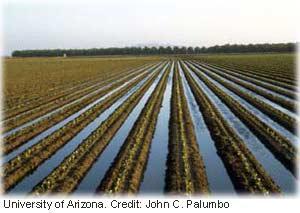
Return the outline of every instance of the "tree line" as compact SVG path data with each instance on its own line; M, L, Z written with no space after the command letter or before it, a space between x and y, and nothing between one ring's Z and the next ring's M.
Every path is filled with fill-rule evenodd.
M173 54L185 54L220 53L254 53L277 52L295 52L297 44L295 43L279 43L271 44L268 43L264 44L250 44L246 45L240 44L233 44L217 45L209 47L180 47L176 46L172 47L171 46L165 47L162 46L158 47L126 47L118 48L114 47L110 48L103 48L81 49L54 49L32 50L17 50L13 51L12 56L15 57L57 57L66 55L67 56L90 56L113 55L150 55Z

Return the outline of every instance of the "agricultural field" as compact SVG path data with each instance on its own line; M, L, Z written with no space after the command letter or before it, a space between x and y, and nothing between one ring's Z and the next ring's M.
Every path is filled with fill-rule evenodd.
M231 55L187 55L167 57L85 57L49 58L12 58L4 60L4 78L2 116L2 187L5 194L18 193L36 195L63 193L72 194L88 193L105 194L133 194L142 193L175 194L254 194L291 194L296 192L297 172L297 85L295 65L295 56L291 54L250 54Z

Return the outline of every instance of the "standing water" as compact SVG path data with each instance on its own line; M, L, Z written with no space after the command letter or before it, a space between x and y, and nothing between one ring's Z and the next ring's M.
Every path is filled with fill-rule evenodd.
M116 108L120 106L132 93L138 89L149 76L147 78L142 80L139 84L134 87L109 108L102 113L94 120L90 123L81 131L66 144L53 155L38 167L32 174L27 176L10 191L11 193L20 192L24 193L26 192L30 192L36 184L37 184L41 181L48 175L58 166L60 165L65 158L69 155L80 145L82 141L86 138L110 115L114 112Z
M214 142L210 135L210 133L205 123L202 115L200 111L197 103L194 97L186 79L183 73L180 65L179 64L180 75L181 73L185 93L188 103L189 110L191 113L191 115L195 129L196 137L200 152L204 161L204 162L209 184L209 187L212 193L235 193L235 189L227 172L222 161L218 155L215 147Z
M296 119L297 118L297 114L287 109L272 101L242 86L235 83L230 80L226 79L225 77L221 76L219 72L214 72L200 65L195 63L190 63L192 64L200 70L203 70L210 73L215 76L217 76L223 80L224 81L233 85L238 88L242 91L251 95L270 105L275 108L292 117ZM239 79L233 76L229 76L231 77L242 82L246 84L250 84L248 82L241 79ZM230 75L223 73L222 73L223 75L228 76ZM255 85L250 85L256 87L258 87ZM258 88L259 90L261 89L259 88Z
M191 75L196 81L200 87L209 98L214 104L217 109L224 117L228 123L235 131L238 135L244 142L247 147L255 157L262 165L266 171L280 187L282 191L291 193L295 191L295 178L273 155L260 141L245 125L244 123L240 121L224 103L206 86L204 82L203 82L190 70ZM188 70L190 69L185 66Z
M137 105L113 138L109 143L102 153L98 158L91 168L80 183L74 193L90 193L96 190L108 169L113 162L119 151L122 145L129 133L138 117L141 112L154 89L162 75L163 71L155 80L154 82L144 95ZM164 70L167 68L165 66Z
M198 70L198 72L200 72L212 82L229 95L234 99L236 100L244 107L256 116L265 123L272 127L282 135L288 139L290 141L296 145L297 143L297 139L295 135L286 129L267 115L262 112L251 104L245 100L229 90L219 83L206 74Z
M107 88L113 84L114 83L110 83L97 89L87 94L86 94L79 98L66 104L51 111L43 115L38 117L19 126L9 131L4 133L3 136L6 137L15 133L20 130L38 122L62 110L67 107L79 102L84 99L93 95ZM115 81L116 82L118 82L128 77L128 76L132 76L139 72L139 71L143 69L138 69L138 70L133 72L126 76L124 76ZM141 72L140 74L139 74L131 79L130 81L132 81L142 74ZM127 81L126 85L128 83Z
M146 169L145 171L143 180L140 187L140 193L163 193L165 184L166 160L167 160L168 146L169 129L168 127L170 115L170 104L172 89L172 81L173 77L174 63L173 63L171 68L171 72L168 78L167 85L164 95L162 106L159 113L153 138L151 144L149 156Z
M30 140L28 141L23 145L15 149L14 151L3 157L3 163L7 162L30 147L41 141L43 139L65 125L72 120L76 118L106 98L113 93L116 92L125 86L130 82L131 82L137 78L140 74L116 89L114 89L105 95L101 97L95 101L89 104L72 115L71 115L65 119L56 124L45 131L44 131ZM161 64L159 67L154 70L156 70L161 69Z

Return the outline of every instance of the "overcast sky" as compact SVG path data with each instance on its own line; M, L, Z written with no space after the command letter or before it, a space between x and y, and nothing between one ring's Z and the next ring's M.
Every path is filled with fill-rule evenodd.
M146 45L156 44L163 45L208 46L217 44L236 43L292 42L296 42L299 34L297 30L300 18L299 12L300 10L298 0L284 0L280 1L272 0L177 0L104 0L91 1L87 0L75 1L53 1L35 0L26 1L6 0L3 4L3 13L2 17L3 31L4 54L10 54L12 50L21 49L70 48L85 48L119 46Z

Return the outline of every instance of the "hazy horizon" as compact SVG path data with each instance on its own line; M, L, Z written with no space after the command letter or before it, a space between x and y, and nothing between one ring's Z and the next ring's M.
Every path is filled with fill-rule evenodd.
M53 1L45 3L33 0L27 1L14 1L6 1L3 5L3 42L4 46L3 55L10 55L13 50L27 49L86 48L116 47L152 45L193 46L209 46L226 44L273 43L298 42L297 21L300 17L297 13L299 3L295 0L279 1L241 1L233 0L223 1L219 0L205 1L187 0L183 1L175 0L160 1L156 0L148 1L129 0L125 1L118 0L104 1L67 1L61 2Z

